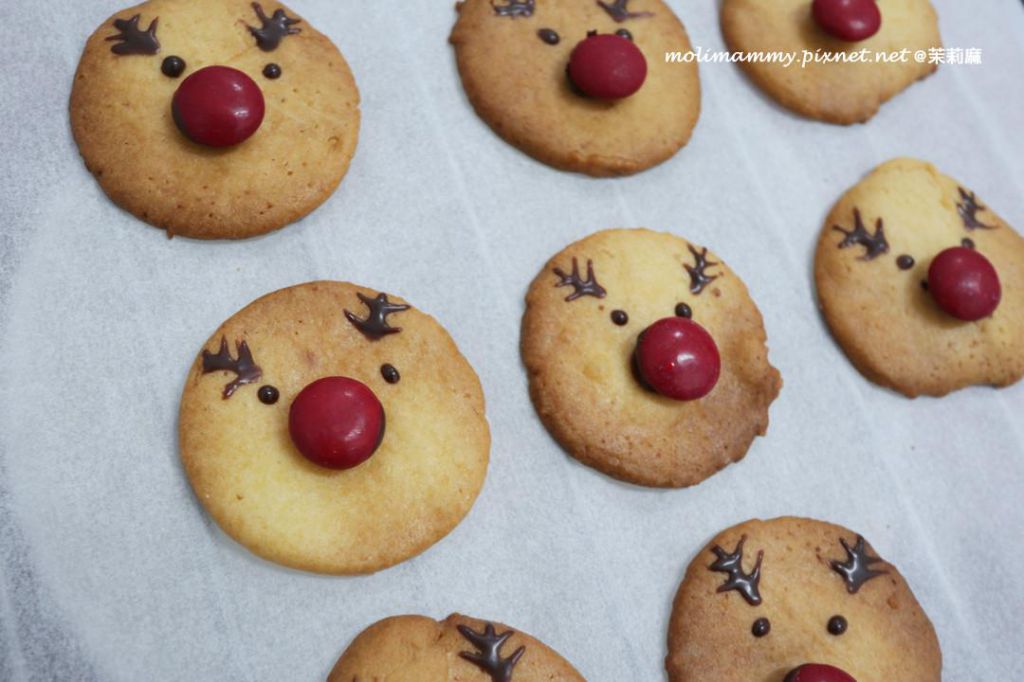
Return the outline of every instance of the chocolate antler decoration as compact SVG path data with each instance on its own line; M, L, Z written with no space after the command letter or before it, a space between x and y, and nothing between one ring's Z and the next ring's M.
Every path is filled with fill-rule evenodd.
M695 265L692 266L684 264L684 267L689 274L691 280L690 291L696 295L700 294L708 284L719 277L721 275L707 275L706 269L712 266L721 265L717 262L709 261L707 257L708 250L705 246L699 253L692 245L688 244L688 248L695 259Z
M574 287L574 292L566 297L564 301L572 301L586 295L604 299L607 291L597 282L594 273L592 260L587 260L587 279L583 281L580 275L577 259L573 257L572 262L572 270L570 274L566 274L561 268L554 268L554 273L561 279L554 287L570 286Z
M487 622L483 633L478 633L464 625L458 625L457 629L473 646L477 648L478 652L459 652L460 656L478 667L491 677L493 682L510 682L512 678L512 670L524 653L526 648L522 645L508 658L501 658L500 649L504 644L514 633L508 630L500 635L496 634L493 624Z
M629 0L614 0L610 4L601 0L597 0L597 4L601 7L617 22L622 22L628 19L653 16L652 12L629 12L627 8Z
M281 40L287 36L300 33L302 29L292 28L294 24L300 23L300 20L287 17L285 11L279 8L268 18L258 2L253 2L252 7L261 23L261 28L248 27L250 32L256 39L258 47L262 50L267 52L275 50L279 45Z
M711 549L718 559L708 568L713 571L728 573L729 576L725 583L718 588L718 593L734 590L738 591L748 603L753 606L759 605L762 601L759 591L759 585L761 566L764 553L762 549L758 552L757 561L751 573L747 574L743 572L742 567L743 546L746 539L746 534L740 539L734 552L730 554L717 545Z
M977 229L996 229L996 226L983 223L978 220L977 212L986 210L986 207L980 204L977 200L974 192L969 192L961 187L957 187L962 201L957 203L957 209L966 229L970 231Z
M865 253L858 258L866 261L871 260L889 251L889 245L885 237L882 217L877 219L874 235L868 232L863 223L859 209L854 209L855 226L853 230L847 230L838 225L833 225L832 229L845 235L844 239L837 246L841 249L856 245L865 247Z
M222 395L224 400L230 398L238 387L258 381L262 375L261 369L254 361L246 341L236 342L236 347L238 355L237 360L231 357L226 337L222 336L221 344L218 352L214 354L204 349L202 353L203 368L201 373L206 374L214 371L223 370L233 372L237 375L234 380L225 385Z
M500 16L507 16L511 17L522 16L528 17L533 15L535 4L535 0L507 0L507 4L501 6L495 5L493 0L492 1L492 6L496 14Z
M881 558L869 556L864 537L858 535L855 546L851 548L844 538L840 538L840 542L846 551L847 555L847 562L842 562L835 560L830 561L831 568L843 577L847 590L851 595L857 593L863 584L869 580L888 573L883 570L875 570L869 567L874 563L883 562Z
M120 33L106 38L107 41L121 41L111 47L112 52L119 55L154 55L158 53L160 46L156 33L159 18L154 18L144 32L139 28L140 14L136 14L129 19L115 19L113 25Z
M410 305L391 303L388 299L386 294L381 293L374 299L357 292L357 296L369 309L366 319L361 319L346 309L344 313L346 318L362 333L371 340L378 340L384 336L400 332L401 328L391 327L387 321L387 316L393 313L409 310Z

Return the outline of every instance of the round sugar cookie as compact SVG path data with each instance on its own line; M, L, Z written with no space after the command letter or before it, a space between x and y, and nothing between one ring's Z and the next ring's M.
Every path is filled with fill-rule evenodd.
M478 114L506 141L539 160L557 168L601 177L632 174L665 161L687 143L700 114L700 85L696 63L667 63L665 52L689 52L692 48L682 23L662 0L465 0L457 4L458 18L450 37L465 92ZM615 34L637 47L646 62L646 78L636 93L614 100L584 96L566 74L574 50L592 31L613 43ZM611 58L602 69L614 69L619 62Z
M789 517L764 521L752 520L727 529L714 538L691 562L676 595L669 624L666 666L670 682L694 682L714 679L777 682L794 680L940 682L942 662L940 646L931 623L898 570L880 557L862 536L840 526L816 520ZM831 676L818 676L825 665L831 667Z
M470 510L486 475L490 439L480 382L447 333L434 319L397 298L348 283L319 281L283 289L260 298L229 318L204 345L189 373L181 401L179 435L182 462L198 499L226 533L260 557L295 568L330 574L368 573L396 564L425 550L452 530ZM375 449L366 461L346 469L328 468L307 458L303 440L308 424L295 431L296 398L327 377L341 377L361 383L367 390L342 405L342 412L313 426L331 430L352 415L366 420L379 416ZM330 400L347 398L345 393L322 395L312 411L300 411L307 418ZM367 402L372 394L382 413L370 412Z
M391 682L442 682L450 680L465 682L584 682L584 678L559 654L531 636L498 623L484 621L453 613L442 621L416 615L395 616L378 621L359 634L341 656L328 677L328 682L342 682L384 680Z
M901 157L882 164L842 196L827 217L816 249L815 276L820 306L833 335L855 366L870 380L911 397L922 395L940 396L975 383L1006 387L1024 376L1024 240L967 187L923 161ZM1001 283L1001 299L992 315L976 321L960 320L941 309L928 287L929 269L939 254L965 245L991 262Z
M541 419L556 440L575 458L615 478L647 486L676 487L695 485L725 466L744 457L754 438L767 432L769 407L782 387L779 372L769 363L762 317L743 283L716 254L674 235L642 229L615 229L598 232L570 245L547 262L529 288L522 325L521 352L529 377L531 398ZM711 335L721 362L716 384L702 397L683 401L653 390L637 371L635 360L641 338L657 325L672 325L677 317L696 324Z
M345 174L356 147L360 120L358 90L347 63L329 39L280 2L237 0L152 0L116 13L89 38L76 73L70 101L71 128L86 165L111 199L135 216L174 235L206 239L245 238L278 229L307 215L330 196ZM215 147L194 120L207 121L207 135L224 131L223 111L256 119L258 107L254 102L263 101L263 119L251 136L231 146ZM178 92L194 95L180 98L177 116L171 110ZM194 124L179 128L175 118Z
M795 53L796 61L788 66L780 61L749 59L739 63L756 85L783 106L804 116L836 124L864 123L876 114L881 105L915 82L933 73L938 65L929 61L929 50L942 47L936 12L928 0L876 0L882 21L877 33L867 39L849 42L830 35L814 19L811 0L724 0L721 7L721 27L730 51L748 54ZM802 66L804 54L832 54L831 61L811 61ZM869 58L849 57L863 51Z

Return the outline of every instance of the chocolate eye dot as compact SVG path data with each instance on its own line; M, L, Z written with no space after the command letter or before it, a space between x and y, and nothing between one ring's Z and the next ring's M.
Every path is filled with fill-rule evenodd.
M964 238L961 243L962 246L969 249L974 249L975 245L974 241L969 238Z
M755 620L752 626L751 631L754 636L759 638L768 635L771 629L771 625L769 619L761 617Z
M689 319L692 318L692 310L689 305L683 303L679 303L675 308L675 314L677 317L681 317Z
M598 35L598 31L593 29L587 31L587 37L590 37Z
M827 629L830 634L837 636L844 634L848 627L848 622L842 615L837 615L830 618L827 625Z
M271 385L263 385L258 391L258 399L263 403L269 405L275 404L279 398L279 392L277 388Z
M538 30L537 34L543 42L549 45L557 45L560 41L560 37L558 33L552 29L548 28L543 28Z
M628 315L625 311L621 310L614 310L611 314L611 319L613 323L619 326L623 326L627 324L629 319Z
M631 32L624 28L616 31L616 35L626 39L632 41L633 39Z
M161 64L161 72L166 76L173 78L178 78L184 71L186 67L186 64L184 60L177 56L172 55L165 58Z
M915 266L915 260L912 256L908 255L902 255L897 258L897 263L898 267L902 270L908 270Z
M381 375L387 383L392 384L398 383L401 377L399 372L392 364L385 364L381 366Z
M282 74L281 68L278 64L274 63L268 63L264 68L262 72L265 77L269 79L275 79L279 78Z

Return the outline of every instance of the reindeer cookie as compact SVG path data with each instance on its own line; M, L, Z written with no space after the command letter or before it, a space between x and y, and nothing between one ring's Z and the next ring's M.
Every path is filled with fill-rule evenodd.
M359 93L345 60L331 41L284 5L269 0L152 0L119 12L102 24L87 42L75 77L70 106L72 130L86 165L115 203L143 220L176 235L207 239L242 238L273 231L308 214L331 195L345 174L356 146L359 126Z
M198 499L227 534L261 557L295 568L331 574L369 573L419 554L453 529L470 509L482 485L487 468L490 438L479 379L444 329L434 319L393 296L346 283L321 281L284 289L262 297L228 319L204 345L189 373L181 401L179 434L182 462Z
M415 615L390 617L373 624L356 637L339 659L328 677L328 682L376 681L401 682L584 682L584 678L556 652L525 633L515 631L503 625L454 614L442 621Z
M748 55L795 54L797 60L789 65L778 60L748 58L740 64L755 83L780 104L804 116L836 124L864 123L874 116L882 104L915 82L933 73L938 67L926 60L918 62L915 53L942 47L935 10L927 0L723 0L721 12L722 31L730 50Z
M676 595L669 625L666 666L670 682L702 682L713 679L757 682L941 682L941 650L931 623L897 569L879 557L863 537L842 527L812 519L780 518L767 521L751 520L721 532L692 560Z
M940 396L972 384L1010 385L1024 376L1024 240L966 186L946 176L926 162L905 158L888 161L841 197L826 220L816 249L815 276L821 308L834 336L856 367L869 379L911 397L926 395Z
M778 371L768 363L765 331L760 314L739 277L708 249L672 235L641 229L620 229L598 232L565 248L546 264L530 286L522 326L521 351L529 376L531 398L542 421L558 442L575 458L616 478L646 486L677 487L692 486L745 455L754 438L767 432L769 407L782 387Z
M683 25L662 0L464 0L456 5L459 16L451 36L465 92L479 115L505 140L541 161L557 168L600 176L633 174L666 160L687 143L700 112L700 87L696 63L665 63L665 52L688 52L692 48Z

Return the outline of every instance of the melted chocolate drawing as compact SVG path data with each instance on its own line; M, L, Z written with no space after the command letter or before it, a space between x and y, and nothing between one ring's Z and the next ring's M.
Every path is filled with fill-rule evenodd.
M543 28L537 31L538 37L544 42L549 45L557 45L560 41L560 36L555 30L548 28Z
M387 317L392 314L410 309L408 305L391 303L388 299L386 294L381 293L375 298L371 298L360 293L357 293L358 298L366 305L369 310L366 318L360 318L346 309L344 313L346 318L361 332L370 340L378 340L384 336L400 332L401 328L390 326L387 321Z
M977 217L977 213L981 211L985 211L986 207L978 202L974 192L970 192L962 187L958 187L958 191L962 201L957 203L957 211L963 222L966 229L970 231L977 229L991 230L996 229L996 225L991 225L981 222Z
M906 254L898 257L897 260L897 266L902 270L908 270L914 267L916 260L911 256Z
M528 17L532 16L535 6L535 0L507 0L507 4L503 5L495 5L492 0L492 6L497 16L517 17L520 16Z
M857 593L863 584L869 580L884 575L888 571L871 569L871 565L882 561L881 558L869 556L864 538L858 534L855 545L852 549L843 537L839 539L847 554L847 560L844 562L837 560L830 561L831 568L844 579L847 590L851 595Z
M707 257L708 250L705 246L699 253L693 246L688 243L688 248L695 259L695 265L684 264L684 267L688 273L691 281L690 288L691 293L698 295L704 290L706 286L721 275L710 275L705 271L710 267L720 265L720 263L708 260Z
M877 218L874 234L869 233L864 224L859 209L854 208L854 215L855 225L852 230L848 230L838 225L833 225L832 229L846 236L839 242L838 248L843 249L856 245L864 247L865 251L860 260L869 261L889 251L889 246L884 233L883 218Z
M502 658L500 650L506 641L514 634L511 630L497 635L493 624L487 622L483 633L478 633L464 625L459 625L458 630L477 650L477 652L459 652L460 657L471 662L491 677L493 682L512 682L513 669L525 652L525 647L521 646L517 649L507 658Z
M202 355L202 373L206 374L216 371L223 370L235 373L236 378L224 386L222 395L223 399L229 399L240 386L258 381L262 375L261 369L255 362L246 341L236 341L237 358L232 358L226 337L222 336L219 351L215 354L204 349Z
M288 17L283 9L277 9L271 17L267 17L259 3L253 1L252 6L261 24L260 28L247 26L250 32L256 39L258 47L262 50L267 52L275 50L286 36L300 33L301 29L293 28L294 24L300 23L300 20Z
M159 52L160 44L156 36L158 18L153 18L145 32L139 28L140 14L136 14L129 19L115 19L113 25L120 33L107 37L106 41L119 41L110 48L113 53L120 55L154 55Z
M764 552L759 550L754 569L749 573L744 573L742 568L743 546L746 540L745 534L739 541L733 553L729 553L719 546L713 546L712 551L717 557L716 561L710 566L709 570L728 574L727 581L716 590L720 593L732 590L738 591L751 606L758 606L762 601L759 591L759 583Z
M605 298L606 290L596 281L592 261L588 259L587 264L587 279L583 280L580 275L577 258L573 257L572 262L572 268L571 273L567 274L560 268L554 268L554 272L561 280L555 284L556 287L569 286L574 287L574 292L566 297L564 301L571 302L583 296L592 296L598 298Z
M401 377L399 371L394 366L389 363L381 365L380 371L382 376L387 383L391 384L395 384L399 382Z
M627 7L630 0L614 0L609 3L601 0L597 0L597 4L601 7L617 22L622 22L630 19L653 16L652 12L630 12Z
M845 633L848 627L848 621L841 615L837 615L830 618L827 624L826 628L829 633L834 636L839 636Z

